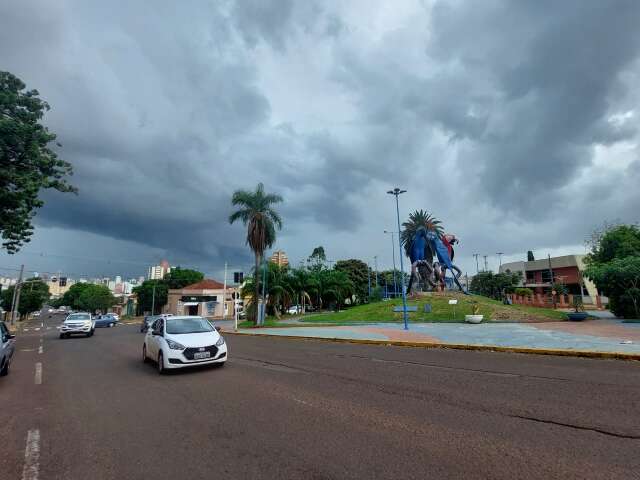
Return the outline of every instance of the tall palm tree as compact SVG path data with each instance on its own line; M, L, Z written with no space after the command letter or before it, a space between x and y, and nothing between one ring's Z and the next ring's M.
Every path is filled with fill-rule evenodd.
M416 232L421 226L429 230L433 230L440 235L443 233L443 228L440 221L427 212L421 209L410 213L408 221L402 223L401 239L406 255L410 257L410 253L412 248L413 240ZM430 256L433 256L434 252L431 252Z
M231 224L240 219L247 228L246 242L254 254L255 258L255 275L258 274L260 264L265 250L273 245L276 239L276 229L282 229L282 219L278 213L272 206L283 201L282 196L265 192L263 183L259 183L254 191L240 190L235 191L232 197L232 205L240 208L230 215L229 220ZM259 299L259 282L255 281L254 299ZM254 323L257 323L257 307L254 311Z

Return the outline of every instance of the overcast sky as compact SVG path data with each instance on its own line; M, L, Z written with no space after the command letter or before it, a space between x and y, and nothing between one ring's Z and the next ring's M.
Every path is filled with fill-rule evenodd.
M322 244L330 260L357 257L385 268L391 266L391 240L382 230L396 228L394 199L385 192L396 185L409 191L400 197L401 218L420 207L432 213L462 240L455 257L463 271L476 272L472 253L489 254L489 267L497 268L496 252L505 252L504 261L523 259L529 249L537 254L584 253L583 238L604 221L638 222L640 215L639 101L640 93L640 1L623 1L312 1L308 0L166 1L8 0L0 3L0 69L15 73L52 105L45 121L61 143L60 155L73 164L79 196L49 192L36 218L36 235L20 255L0 254L0 266L78 274L143 274L147 265L166 257L171 263L197 267L217 278L225 261L235 270L252 264L242 225L228 225L231 192L264 182L267 190L281 194L284 225L276 243L297 263Z

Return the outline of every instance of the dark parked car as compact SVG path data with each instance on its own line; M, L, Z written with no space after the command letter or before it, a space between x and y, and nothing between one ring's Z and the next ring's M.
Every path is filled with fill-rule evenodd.
M117 316L113 314L107 313L108 314L101 315L95 318L95 327L112 327L117 324L119 320Z
M10 334L4 322L0 322L0 376L4 376L8 374L11 361L15 349L14 342L14 335Z

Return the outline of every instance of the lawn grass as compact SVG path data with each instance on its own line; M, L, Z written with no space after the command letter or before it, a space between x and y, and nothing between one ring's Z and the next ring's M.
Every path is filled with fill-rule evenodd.
M505 305L498 301L477 295L467 295L451 292L427 294L408 301L408 306L418 306L418 312L409 312L409 320L415 322L464 322L464 316L472 313L472 301L478 302L479 314L484 315L484 320L495 321L533 322L566 320L566 315L562 312L550 309L519 305ZM353 307L337 312L307 315L300 319L304 323L340 324L363 323L400 322L404 320L402 312L393 312L393 307L402 305L402 299L372 303ZM425 303L431 303L433 312L427 313L423 312ZM457 299L458 303L455 307L449 304L449 299Z

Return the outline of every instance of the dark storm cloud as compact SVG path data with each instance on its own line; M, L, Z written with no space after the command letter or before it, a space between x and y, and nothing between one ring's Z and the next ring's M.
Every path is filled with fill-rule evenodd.
M478 111L477 119L483 128L460 128L460 114L451 118L447 114L437 117L445 127L470 139L474 146L461 160L463 165L479 170L482 187L501 208L527 210L571 181L582 168L591 164L593 143L610 143L630 138L637 134L637 127L621 129L606 120L618 106L611 100L624 86L619 82L621 73L638 57L640 33L636 26L640 20L640 3L633 1L607 2L496 2L483 4L483 9L460 5L453 7L442 5L435 9L433 18L434 38L428 52L452 67L454 82L462 75L469 87L444 96L464 108L457 110L463 115L473 109ZM484 83L491 85L486 91L476 86Z
M606 219L613 209L632 221L637 203L637 150L622 162L614 151L619 144L638 142L637 95L640 10L639 2L437 2L431 10L419 2L396 5L290 1L154 2L153 9L145 4L28 0L0 5L0 68L15 72L53 105L46 120L63 145L60 154L74 164L78 197L46 192L46 206L37 217L38 224L131 241L194 263L222 258L243 263L250 261L241 226L228 226L231 192L263 181L268 190L284 194L286 201L281 207L287 227L281 236L295 252L345 234L357 239L369 228L389 228L387 188L399 185L407 188L406 209L426 208L435 212L478 249L493 251L496 234L504 237L500 249L516 251L532 244L563 245L572 230L585 231L584 210ZM595 165L595 146L610 148ZM562 208L564 221L559 223L556 208Z

